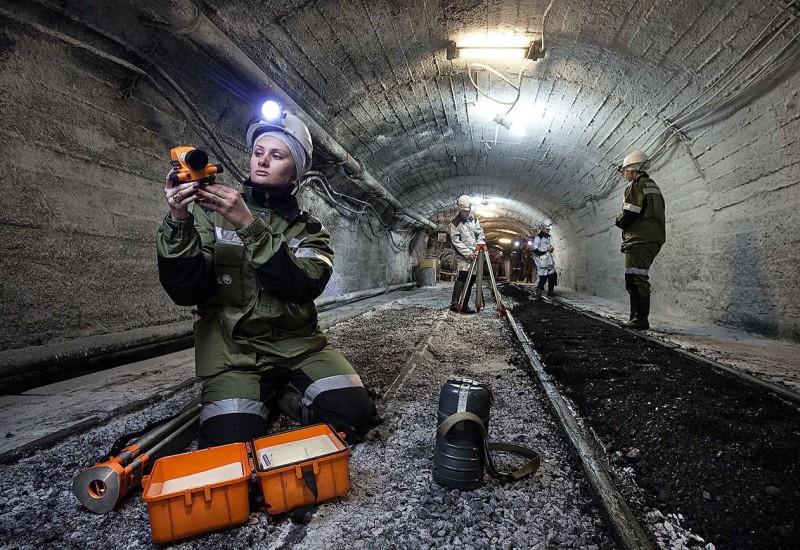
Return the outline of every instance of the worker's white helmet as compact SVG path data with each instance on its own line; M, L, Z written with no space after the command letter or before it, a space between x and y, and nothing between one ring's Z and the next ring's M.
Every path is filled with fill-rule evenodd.
M471 207L471 201L468 195L463 195L458 198L457 202L457 206L462 210L469 210Z
M645 153L641 151L633 151L625 157L619 171L630 169L638 171L643 171L648 169L650 165L649 159Z
M548 221L544 221L539 224L540 229L545 230L543 229L550 230L553 228L553 224Z
M307 171L311 166L312 160L313 146L310 133L304 122L294 114L282 110L276 120L269 121L261 119L256 119L249 124L246 134L246 144L252 149L258 136L266 132L275 131L284 133L293 137L300 145L303 149L306 155L304 171ZM297 175L298 179L302 174L298 173Z

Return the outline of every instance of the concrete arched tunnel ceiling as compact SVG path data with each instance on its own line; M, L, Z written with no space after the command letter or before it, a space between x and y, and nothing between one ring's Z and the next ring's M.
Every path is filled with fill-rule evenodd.
M191 314L171 304L153 283L152 234L163 214L165 152L177 145L206 146L225 165L224 184L243 180L247 164L242 129L271 92L308 122L315 140L315 165L328 179L329 189L370 203L376 211L351 216L314 181L303 193L303 206L320 218L335 239L337 264L325 296L407 282L427 240L416 230L443 231L456 212L455 201L463 193L492 210L481 221L492 238L529 236L543 219L553 221L560 286L620 301L626 300L619 231L612 222L620 210L625 180L613 169L629 151L640 148L655 158L651 172L667 202L667 239L650 276L657 294L653 311L701 323L750 329L766 334L800 339L800 291L796 267L800 245L800 114L800 4L786 0L472 0L278 1L266 3L243 0L8 0L0 5L0 79L4 92L0 114L5 178L0 178L8 291L2 316L23 327L0 336L0 347L40 346L61 338L157 326L187 318ZM533 62L483 60L493 71L447 56L449 42L464 46L489 36L493 46L512 36L526 44L544 39L544 57ZM525 127L521 136L492 121L509 106L485 110L486 100L470 82L469 74L490 97L512 102L520 73L520 95L507 119ZM41 190L30 199L17 192L19 184ZM131 290L132 299L117 300L122 288ZM60 270L48 269L56 257Z
M532 227L544 216L559 221L591 199L603 197L621 183L611 167L633 148L647 148L654 153L668 138L671 142L658 153L676 153L689 163L679 135L669 131L670 115L691 102L748 48L764 29L774 28L783 3L749 1L700 3L687 0L670 2L554 0L544 26L546 56L526 66L519 60L488 63L513 81L523 68L520 98L508 117L524 121L525 136L518 136L477 112L478 102L486 102L468 80L469 61L446 59L447 40L466 46L465 35L503 33L541 41L542 20L550 0L450 2L273 2L269 8L247 1L219 2L211 0L202 3L203 11L346 149L356 156L403 205L439 221L452 215L455 197L472 191L490 199L514 197L499 208L499 218L517 219ZM514 89L487 70L475 70L477 85L499 100L514 100ZM791 34L777 38L772 49L778 52L791 39ZM690 138L703 131L698 125L685 134Z

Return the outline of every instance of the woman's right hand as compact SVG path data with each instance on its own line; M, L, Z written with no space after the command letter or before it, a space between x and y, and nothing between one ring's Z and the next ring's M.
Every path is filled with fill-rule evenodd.
M165 178L165 197L170 209L170 213L173 220L184 220L189 218L190 214L189 207L195 200L197 191L194 187L194 182L190 182L174 185L169 177L176 171L176 168L172 168Z

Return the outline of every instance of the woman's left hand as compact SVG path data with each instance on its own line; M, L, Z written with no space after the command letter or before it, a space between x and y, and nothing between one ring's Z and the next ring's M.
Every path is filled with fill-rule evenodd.
M219 213L233 225L237 230L242 229L250 225L255 219L243 199L239 191L219 184L213 183L199 186L197 190L197 201L202 207Z

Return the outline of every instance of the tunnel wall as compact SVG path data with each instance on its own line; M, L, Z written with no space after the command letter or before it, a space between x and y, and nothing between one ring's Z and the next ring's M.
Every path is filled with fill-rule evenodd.
M667 241L651 270L653 312L678 317L701 324L733 327L784 339L800 340L800 294L798 287L797 252L800 248L800 126L800 75L796 72L753 102L726 113L690 135L692 152L704 174L700 175L686 152L679 146L673 146L671 155L655 165L651 174L663 191L667 209ZM597 295L627 301L624 288L623 257L619 250L620 230L610 226L621 207L625 183L621 178L617 187L606 196L569 216L575 230L563 235L563 281L566 286Z
M169 168L169 148L179 145L206 145L153 87L120 66L27 27L5 21L0 34L0 86L3 90L0 112L0 169L2 301L0 307L0 350L15 349L175 322L191 318L190 309L173 305L158 283L154 235L167 210L164 200L164 177ZM306 191L300 204L313 211L331 232L336 253L334 275L325 293L329 295L409 281L409 254L388 253L385 231L370 241L355 224ZM184 81L199 109L205 113L243 172L248 160L242 144L242 129L252 115L252 107L206 81ZM234 181L228 173L220 179L225 182Z

